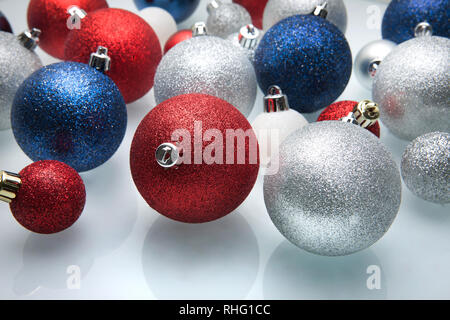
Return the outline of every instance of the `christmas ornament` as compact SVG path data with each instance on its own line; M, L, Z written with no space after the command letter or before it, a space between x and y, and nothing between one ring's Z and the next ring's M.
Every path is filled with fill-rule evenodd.
M310 15L297 15L286 19L278 23L265 33L256 51L254 64L260 88L264 91L272 85L276 84L283 88L290 101L293 108L300 112L313 112L329 105L338 98L345 88L350 78L352 67L352 57L349 45L341 32L333 25L321 17Z
M263 29L266 31L283 19L296 15L308 15L314 12L317 7L321 6L325 7L328 13L326 19L338 27L342 33L346 33L347 23L347 15L346 8L342 0L326 0L328 1L320 0L269 0L265 8L263 18Z
M73 30L66 39L65 59L70 61L83 62L87 61L91 52L95 51L98 46L106 46L109 50L113 64L108 74L119 88L124 98L126 103L130 103L144 96L152 87L156 69L161 59L162 53L158 38L152 28L143 19L131 12L120 9L102 9L89 14L83 21L83 27L79 30Z
M201 94L184 94L167 100L156 107L143 119L136 132L131 146L130 157L131 172L135 183L142 196L153 209L174 220L191 223L201 223L219 219L236 209L245 199L251 191L256 180L259 168L258 145L254 133L245 117L230 104L223 100L212 96Z
M248 56L249 60L253 63L254 61L255 51L259 42L260 38L260 31L255 27L251 24L242 27L238 33L232 34L228 36L227 40L231 41L235 46L241 49Z
M389 5L385 12L382 23L382 34L384 39L390 40L396 43L401 43L414 37L414 30L417 24L421 22L427 22L433 27L435 36L450 37L450 22L449 18L450 8L450 2L447 0L393 0Z
M246 116L250 114L255 102L257 85L254 69L247 57L241 50L236 50L230 42L213 36L198 36L189 40L183 41L169 51L163 58L156 71L154 92L157 104L175 96L188 93L200 93L212 95L228 101Z
M238 4L242 6L248 11L252 18L253 23L257 28L262 29L262 23L264 10L266 6L268 0L233 0L233 2Z
M264 98L264 112L257 117L252 124L252 126L257 135L260 149L260 161L263 166L268 166L268 165L273 154L278 153L280 143L286 139L291 134L307 125L308 121L299 113L294 110L290 109L287 96L283 94L281 89L277 86L273 86L268 89L267 95Z
M166 42L164 48L164 54L166 54L170 49L176 45L181 42L192 38L192 30L190 29L183 29L173 34Z
M442 204L450 203L450 133L436 132L428 133L417 138L408 145L403 155L401 165L401 169L403 180L411 192L423 199L429 201Z
M355 73L357 78L362 85L366 88L371 90L373 83L373 79L379 66L382 61L396 46L394 42L387 40L376 40L365 45L359 52L355 59L354 68Z
M177 26L176 22L170 14L166 10L156 7L149 7L140 11L139 14L152 28L155 32L160 42L161 48L163 48L168 40L173 34L177 32Z
M113 81L99 70L109 70L109 58L106 54L106 48L100 47L97 53L93 54L89 65L72 62L63 62L46 66L37 71L24 81L18 90L12 107L11 118L13 132L17 142L22 149L33 161L49 159L65 162L79 172L90 170L99 166L105 162L113 155L120 145L124 137L127 123L127 111L123 98Z
M450 132L450 123L448 119L450 92L450 66L448 57L450 52L450 40L442 37L428 36L422 36L409 40L397 46L383 61L378 70L374 79L373 92L373 98L380 106L381 120L389 129L395 135L402 139L411 140L425 133L436 131Z
M36 162L26 167L17 174L4 171L0 171L0 200L9 203L11 211L16 220L23 226L29 230L37 233L48 234L59 232L73 225L82 213L85 203L86 196L84 184L81 178L75 170L69 166L59 161L48 160Z
M374 135L358 126L337 121L326 121L311 124L289 136L281 145L279 156L280 166L278 174L265 176L264 183L264 196L267 209L274 224L287 239L304 250L320 255L335 256L346 255L365 249L380 239L389 228L398 213L401 200L401 181L399 171L390 153Z
M345 117L349 116L355 120L358 125L365 128L374 134L378 137L380 137L380 126L378 120L380 114L378 105L368 100L364 100L359 103L355 101L342 101L334 103L327 107L320 115L317 120L318 122L323 121L336 120L340 120Z
M109 4L104 0L30 0L28 7L27 16L29 28L37 28L42 30L39 45L44 51L53 56L60 59L64 59L64 47L66 38L71 30L82 28L86 14L102 8L107 8Z
M11 128L11 122L10 118L11 108L15 93L24 80L33 72L42 67L42 64L38 56L33 52L37 44L40 31L34 28L33 30L24 32L17 37L10 33L0 31L0 130Z
M137 7L140 10L147 7L158 7L163 9L169 12L177 22L181 22L191 16L196 9L200 1L201 0L134 0Z
M9 22L2 12L0 10L0 31L2 31L12 33L12 29L9 23Z
M237 4L233 3L223 3L218 0L212 0L209 4L207 8L209 13L206 25L209 34L223 38L227 38L229 35L239 31L241 27L251 23L251 19L250 15L245 8Z

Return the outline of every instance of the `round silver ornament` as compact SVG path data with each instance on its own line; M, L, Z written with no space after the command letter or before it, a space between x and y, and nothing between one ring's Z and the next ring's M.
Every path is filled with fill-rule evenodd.
M315 254L331 256L347 255L369 247L384 235L397 215L401 200L401 182L399 170L390 153L372 133L358 126L338 121L324 121L311 124L289 136L281 145L278 157L279 161L279 170L277 174L264 177L264 195L266 207L274 224L285 237L300 248Z
M0 130L9 129L11 126L10 114L13 100L16 92L19 87L26 78L35 71L41 68L42 64L38 56L34 53L33 40L31 36L29 32L30 38L27 43L26 33L21 34L22 40L10 33L0 31Z
M355 73L357 78L362 85L366 88L372 90L373 80L381 62L398 44L388 40L377 40L367 44L360 50L355 59L354 68Z
M238 4L232 3L222 3L217 0L212 0L208 7L209 17L208 15L206 26L207 26L208 34L216 36L223 38L227 38L231 33L239 32L240 28L252 22L251 16L245 8Z
M409 190L419 197L427 201L444 204L450 203L450 133L434 132L420 136L410 143L403 154L401 165L401 171L403 179Z
M374 79L373 88L373 100L380 105L381 120L395 136L407 140L412 140L425 133L437 131L450 132L450 122L448 117L450 109L450 62L449 58L450 52L450 39L434 36L421 36L402 43L395 48L381 63Z
M249 24L242 27L239 32L231 34L226 39L231 42L234 46L242 50L247 56L252 63L254 62L255 52L259 41L261 37L261 32L255 27L251 24Z
M256 76L251 62L242 50L238 50L228 41L214 36L199 36L182 42L175 46L164 56L157 69L154 88L155 98L158 104L174 96L191 93L200 93L212 95L227 101L234 106L246 116L250 114L255 102L257 89Z
M334 24L344 33L346 32L347 24L347 12L343 0L269 0L265 8L263 16L263 30L267 30L280 21L288 17L295 15L304 15L313 13L316 7L322 5L327 1L326 11L328 12L326 19Z

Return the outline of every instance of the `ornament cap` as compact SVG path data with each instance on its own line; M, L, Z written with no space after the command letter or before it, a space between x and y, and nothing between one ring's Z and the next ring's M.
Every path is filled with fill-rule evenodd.
M352 112L350 112L347 116L340 119L341 123L342 122L350 123L355 125L359 125L359 124L355 118L354 113Z
M178 147L171 143L163 143L156 149L155 156L157 162L161 167L166 168L170 168L176 166L180 156L179 149Z
M328 15L328 11L327 9L328 3L325 1L323 4L319 5L318 4L312 13L315 16L317 16L325 19Z
M359 125L364 128L370 127L377 122L380 116L380 110L378 104L372 101L368 100L363 100L354 107L353 113L354 117Z
M18 35L17 38L22 45L26 48L30 50L34 50L37 46L39 42L39 37L41 33L41 30L36 28L32 28L31 30L27 30Z
M90 57L89 64L89 65L97 70L102 72L106 72L110 70L111 62L111 58L107 55L108 51L109 50L105 47L99 46L96 52L92 53Z
M0 171L0 200L3 201L7 203L11 203L13 199L15 199L18 191L21 185L21 180L19 175L17 174L5 171Z
M376 59L372 61L371 61L368 67L368 72L369 76L373 79L376 75L377 70L378 70L382 60Z
M73 5L68 8L67 11L74 19L78 19L80 20L86 17L87 15L86 11L85 11L77 6Z
M209 2L207 6L207 10L208 14L210 14L215 10L219 8L222 4L223 3L219 0L213 0Z
M288 97L284 94L279 86L273 85L268 89L267 94L264 98L264 112L268 113L275 112L285 111L289 110L289 108Z
M240 30L238 37L239 42L242 47L248 49L253 49L257 46L260 33L258 29L252 24L248 24L248 25L242 27Z
M205 22L196 22L192 27L192 37L195 37L208 35L206 24Z
M430 36L434 35L433 34L433 29L431 25L427 22L425 21L420 23L415 27L414 32L415 37Z

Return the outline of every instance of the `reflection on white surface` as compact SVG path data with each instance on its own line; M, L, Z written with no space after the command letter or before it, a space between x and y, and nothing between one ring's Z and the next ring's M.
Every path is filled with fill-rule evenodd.
M381 299L386 297L387 286L382 266L378 258L370 249L347 256L339 257L327 257L311 254L296 247L285 240L274 252L270 258L264 273L263 288L265 299ZM370 290L367 284L369 278Z
M239 214L235 212L218 221L196 225L179 223L163 217L158 218L149 231L145 240L143 251L143 270L149 287L156 298L163 299L244 299L254 283L259 266L259 252L256 238L251 228L245 219Z

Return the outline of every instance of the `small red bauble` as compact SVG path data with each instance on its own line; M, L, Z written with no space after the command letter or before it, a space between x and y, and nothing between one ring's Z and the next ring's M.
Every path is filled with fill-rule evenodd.
M144 96L153 86L156 69L162 57L162 50L158 39L154 31L146 21L134 13L120 9L107 8L95 11L83 19L81 29L72 31L66 39L65 60L87 63L91 53L96 51L99 46L106 47L111 58L111 69L107 73L120 89L126 103L130 103Z
M233 2L238 4L242 6L247 9L247 10L250 14L252 18L253 25L260 29L262 29L263 24L262 23L264 11L268 0L233 0Z
M186 29L177 32L170 37L167 41L164 48L164 54L166 53L172 48L176 45L181 42L192 38L192 30Z
M185 94L167 100L156 107L141 122L135 134L130 151L130 162L133 179L140 193L150 206L163 215L178 221L190 223L202 223L218 219L232 212L245 200L255 184L259 168L259 153L256 137L248 121L237 109L224 100L204 94ZM190 164L177 162L175 167L165 168L158 164L155 152L161 144L168 143L175 145L182 139L180 156L190 160ZM241 145L233 138L234 145L226 142L227 132L240 129L249 134ZM180 130L191 136L173 139L173 134ZM217 148L213 153L210 148L212 143L222 146L223 155ZM206 159L205 154L217 157L214 163ZM198 161L195 156L199 150L204 153ZM225 160L232 154L235 161ZM214 131L214 138L206 136ZM238 164L239 154L243 157Z
M355 101L341 101L332 104L325 109L320 115L317 120L318 122L322 121L333 120L339 120L344 117L345 117L351 112L352 112L355 106L359 103ZM380 126L378 120L376 123L369 127L367 129L378 137L380 137Z
M11 210L15 218L21 225L30 230L37 233L48 234L59 232L69 227L78 219L82 212L85 204L86 196L84 184L80 176L73 168L59 161L54 161L47 160L34 163L26 167L19 173L21 181L21 185L16 197L10 204Z
M70 33L71 29L66 25L70 15L67 10L72 6L76 6L88 13L99 9L108 8L107 0L31 0L28 6L27 16L29 28L39 28L42 32L39 38L39 45L44 51L53 56L60 59L64 59L64 48L66 37ZM82 19L81 26L83 21Z

